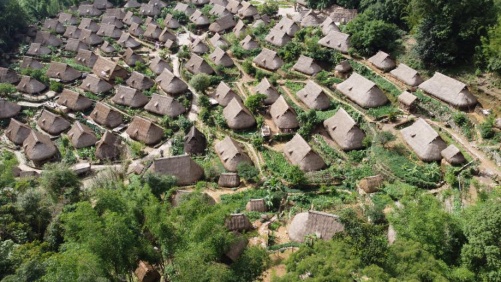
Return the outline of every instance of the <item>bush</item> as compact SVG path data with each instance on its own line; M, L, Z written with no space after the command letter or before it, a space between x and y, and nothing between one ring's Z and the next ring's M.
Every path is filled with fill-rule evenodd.
M485 121L479 125L479 130L482 138L487 139L493 138L495 135L495 133L493 129L495 120L493 116L491 116Z
M16 88L12 84L6 83L0 83L0 95L8 95L16 92Z
M240 163L237 168L238 175L244 179L249 182L256 182L258 179L259 172L257 168L254 166L250 164L244 163Z
M251 76L255 76L256 74L256 69L252 64L252 60L248 58L242 64L242 68L244 71L246 73Z
M200 92L205 93L206 89L211 85L211 79L209 75L202 73L194 75L190 80L189 83L196 91Z
M62 83L55 81L51 81L50 84L50 90L55 92L58 93L62 92L64 88L64 85Z
M253 94L255 95L250 95L245 101L245 105L251 112L256 113L264 107L264 103L263 102L266 98L267 96L263 94Z

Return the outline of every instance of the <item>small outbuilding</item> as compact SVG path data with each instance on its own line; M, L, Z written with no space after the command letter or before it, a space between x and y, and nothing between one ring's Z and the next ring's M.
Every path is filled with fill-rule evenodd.
M462 109L466 109L473 108L477 104L477 100L473 94L469 90L467 86L463 83L457 80L443 74L436 72L433 77L420 84L419 88L429 94L455 107Z
M292 165L296 165L303 171L307 172L316 171L320 170L326 166L325 162L323 160L320 155L314 151L308 143L297 133L290 141L286 143L283 149L284 154L289 161Z
M147 104L149 100L147 96L146 96L139 90L129 87L120 84L116 90L116 94L113 96L112 100L115 104L127 106L133 108L140 108Z
M394 60L390 57L390 55L382 51L380 51L368 59L369 62L377 68L381 70L386 72L391 70L395 68L396 64Z
M271 105L270 110L270 114L275 125L282 131L290 131L299 127L299 123L297 119L297 115L295 111L287 102L284 97L280 95L275 102Z
M21 106L14 102L11 102L7 100L0 98L0 119L4 119L11 118L17 115L21 110Z
M170 69L165 68L162 72L155 80L159 85L162 90L171 95L178 95L183 93L187 91L188 89L188 85L178 77L176 77L173 73L168 70Z
M149 146L154 145L160 142L163 136L164 132L162 128L151 121L147 119L140 116L135 116L126 131L130 138L137 141L141 142Z
M337 233L344 231L344 226L341 222L339 217L336 215L315 211L309 211L307 212L299 213L295 215L288 229L289 238L293 241L298 242L304 242L307 235L313 235L322 240L329 240Z
M419 73L419 72L402 63L400 64L399 64L397 68L394 69L389 73L397 79L403 82L407 85L413 87L415 87L419 85L423 82L423 79Z
M157 173L157 174L174 176L177 181L177 185L184 186L194 184L204 176L204 172L203 168L194 161L190 156L186 155L180 155L182 156L177 156L162 158L154 160L152 165L150 169L153 173Z
M400 131L404 140L413 150L421 160L428 162L436 161L440 161L442 158L441 152L448 146L446 144L437 132L423 119L420 118L410 126L405 128Z
M218 186L228 188L234 188L239 186L240 184L240 178L238 174L233 172L229 173L221 173L218 180Z
M207 140L204 134L198 130L195 126L192 126L191 128L184 138L184 151L186 154L193 155L200 155L204 154L207 147Z
M239 164L246 164L253 165L252 161L248 155L244 151L241 144L235 141L228 136L221 141L220 141L215 144L215 150L224 166L226 170L232 172L236 172Z
M95 134L91 128L84 124L76 121L68 132L68 136L73 146L78 149L87 147L94 146L98 140Z
M460 165L465 163L466 159L462 153L455 145L452 144L448 146L448 147L441 151L441 155L446 161L452 165Z
M12 142L17 145L22 145L24 141L29 135L31 132L31 128L27 125L15 119L11 118L10 121L9 125L5 132L6 137Z
M243 104L240 100L233 98L223 110L223 115L229 128L236 130L246 129L255 126L256 122L255 118L253 116L247 108Z
M282 59L278 56L276 52L266 48L263 48L260 54L255 57L253 61L257 66L273 71L275 71L279 69L284 63Z
M119 158L122 152L122 142L119 136L116 135L109 131L106 131L103 135L101 139L96 145L96 150L95 154L97 159L104 161L111 161Z
M51 135L56 136L70 128L71 124L65 119L61 116L53 113L47 110L44 110L38 120L37 125L43 130Z
M123 123L123 118L122 114L113 108L101 102L97 102L95 107L90 116L96 123L105 127L110 128L114 128Z
M297 97L309 108L315 110L324 110L330 107L330 100L326 93L323 91L322 87L317 84L312 80L308 80L308 81L304 87L296 93Z
M384 93L381 91L375 83L362 76L357 73L353 73L348 79L341 83L337 85L337 90L359 105L364 108L372 108L381 106L389 102Z
M64 106L73 111L83 111L91 107L93 103L93 101L92 100L77 92L68 89L64 89L58 99L57 102L59 105Z
M332 139L345 151L358 149L363 148L363 141L365 137L365 133L360 129L354 119L342 108L340 108L335 115L328 119L324 121L323 125L329 134Z
M165 95L153 94L150 100L144 107L144 109L152 113L164 116L165 115L172 117L176 117L184 113L186 110L184 106L172 97Z

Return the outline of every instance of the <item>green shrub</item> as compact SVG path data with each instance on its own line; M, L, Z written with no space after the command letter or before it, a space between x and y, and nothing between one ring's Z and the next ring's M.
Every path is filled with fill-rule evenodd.
M493 116L490 116L488 119L479 125L479 130L482 138L487 139L493 138L495 135L495 131L493 130L494 124L495 121Z
M50 90L55 92L58 93L62 92L64 88L64 85L62 83L55 81L50 81Z
M237 169L238 175L244 179L249 182L257 182L259 173L258 169L254 166L250 164L244 163L240 163L237 167Z
M189 83L196 91L200 92L205 93L206 89L211 85L211 78L209 75L202 73L194 75L189 81Z
M0 95L8 95L16 92L16 88L12 84L6 83L0 83Z

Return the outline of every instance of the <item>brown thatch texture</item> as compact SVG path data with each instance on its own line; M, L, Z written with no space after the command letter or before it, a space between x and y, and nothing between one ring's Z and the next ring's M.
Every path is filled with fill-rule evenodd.
M133 22L135 23L131 23L130 28L129 26L128 32L132 35L137 37L142 36L143 36L144 32L144 31L141 27L141 23L137 23Z
M123 119L122 114L113 108L99 101L90 115L91 118L97 123L108 128L112 128L116 127L122 123Z
M152 172L165 175L170 175L175 177L178 185L183 186L193 184L195 183L204 176L203 168L194 161L187 155L182 155L180 156L176 156L158 159L154 160L151 168Z
M319 13L311 9L302 17L301 22L301 26L304 27L315 27L321 25L323 21Z
M452 144L448 146L448 147L441 151L441 154L444 159L452 165L460 165L466 162L466 160L463 154L462 153L455 145Z
M327 17L320 25L320 27L324 36L328 34L331 31L336 31L340 32L339 28L332 19L333 18Z
M338 90L360 106L366 108L378 107L386 104L388 100L384 93L381 91L375 83L358 74L359 73L353 73L348 79L341 83L337 85L337 90Z
M89 30L94 33L98 31L100 27L100 25L93 21L89 18L82 18L79 27L78 25L78 29L83 30Z
M322 68L317 64L316 64L312 58L302 55L301 55L296 63L294 64L293 69L299 72L309 75L314 75L322 70Z
M234 30L232 30L236 37L239 38L245 34L247 30L246 27L245 23L243 21L239 20L233 29Z
M139 141L147 145L152 145L156 144L161 141L164 132L162 128L149 120L139 116L135 116L126 131L126 132L133 140Z
M265 38L266 41L271 44L278 47L282 47L292 40L284 31L276 29L271 29Z
M318 41L319 44L325 47L337 50L343 53L348 53L350 46L349 39L349 35L335 30L331 30L327 35Z
M218 17L218 19L220 19L224 17L229 15L231 16L231 20L233 20L233 14L229 11L226 9L226 5L214 4L212 4L212 9L208 13L212 15ZM212 31L210 28L209 26L209 30ZM236 22L235 23L236 25ZM211 25L212 27L212 24Z
M290 141L286 143L283 149L284 154L291 164L299 166L300 169L306 172L315 171L319 170L325 167L325 163L321 157L315 152L313 150L307 142L297 133Z
M128 73L126 69L122 67L116 62L106 58L99 56L95 64L94 65L92 70L94 74L103 79L109 81L114 81L117 76L123 79L127 77Z
M9 83L14 84L18 82L19 82L20 78L18 74L13 70L5 68L0 67L0 83Z
M116 50L114 46L107 41L104 41L104 42L100 47L99 49L103 52L101 53L110 54L116 52Z
M177 42L177 38L176 35L172 34L167 28L164 28L161 33L158 39L161 42L166 42L170 40L170 41Z
M335 66L335 71L339 72L340 73L346 73L352 70L352 68L348 60L345 60L339 63L339 64Z
M112 24L102 23L101 22L100 29L95 33L99 36L105 37L109 37L114 39L118 39L121 37L122 33L122 31L116 26Z
M209 57L214 63L214 64L218 66L229 67L233 66L234 64L233 60L230 57L225 51L218 47L216 47L213 53L210 54Z
M45 46L49 46L58 47L62 45L63 41L55 35L47 31L37 31L35 38L33 42L34 43L38 43Z
M350 21L356 17L358 13L356 9L346 9L342 7L337 7L330 15L334 22L344 24L348 23Z
M260 54L259 54L254 58L253 62L257 65L263 68L274 71L278 69L284 64L283 60L279 57L278 56L276 52L266 48L263 48Z
M162 32L162 30L158 25L154 23L149 23L151 24L148 24L146 29L143 35L146 38L152 40L157 40Z
M254 16L259 14L257 9L253 4L252 6L251 2L242 1L242 6L238 11L238 16L242 18L245 18L254 17Z
M78 93L68 89L64 89L59 97L57 101L58 104L66 107L73 111L82 111L87 109L92 106L92 100Z
M24 69L28 68L33 69L41 69L44 67L43 64L31 57L24 56L19 68Z
M122 21L126 15L125 10L124 8L108 8L108 10L107 8L103 17L114 17L119 20Z
M300 27L291 19L287 17L282 17L280 21L273 27L273 29L277 29L282 31L286 33L289 36L294 36L297 31L299 31Z
M422 77L421 76L417 71L402 63L400 64L399 64L397 68L391 71L390 74L392 75L399 80L410 86L416 86L420 85L423 81Z
M417 100L417 97L414 95L406 91L405 91L398 96L398 101L407 108L408 108L412 107Z
M384 71L388 71L394 68L395 68L396 64L394 60L390 57L390 55L382 51L380 51L368 59L368 61L374 65L377 68Z
M86 125L77 121L76 121L68 132L68 135L73 146L78 149L87 147L95 145L98 140L93 130Z
M62 82L66 82L65 83L73 81L81 77L82 73L78 71L68 65L68 64L56 62L52 62L49 67L46 73L47 77L58 79Z
M43 24L43 29L57 33L61 34L65 32L65 28L63 24L61 24L58 20L58 19L53 18L55 19L46 19Z
M43 91L47 88L44 84L35 79L28 76L22 76L21 80L17 86L16 87L17 90L21 92L31 94L35 94L39 93Z
M114 5L106 0L94 0L92 5L98 9L102 10L106 10L108 8L112 8L113 6Z
M95 154L98 159L103 160L112 160L117 159L120 155L122 151L122 144L120 137L114 134L107 130L103 135L101 139L96 145L96 152Z
M204 154L207 146L207 142L206 138L203 133L198 130L195 126L192 126L190 130L186 136L184 138L184 151L186 154L193 155Z
M229 13L226 15L224 15L214 22L209 26L209 31L214 32L221 32L234 28L237 24L237 22L233 19L233 15L227 11L224 7L220 6L218 7L222 7L223 12L221 13ZM217 6L213 7L216 8L216 7Z
M63 37L70 39L79 39L81 34L81 29L75 26L67 26L66 29L65 34L64 32Z
M94 33L90 30L84 29L82 29L80 33L80 35L79 40L91 46L95 46L103 43L103 38Z
M248 231L252 230L254 227L245 214L231 214L225 221L225 225L228 230L233 231L241 232Z
M164 60L161 57L157 56L150 61L149 66L150 70L151 70L156 74L158 75L162 73L165 68L171 72L172 72L172 69L170 65Z
M264 199L251 199L246 205L246 210L249 211L261 212L265 212L267 211L267 207Z
M153 94L149 102L145 105L144 109L150 112L161 115L166 115L170 117L175 117L183 114L186 110L183 105L181 105L178 101L171 97L165 95Z
M142 5L136 0L129 0L125 3L124 8L138 8ZM130 10L128 13L132 13ZM128 16L124 17L127 18L127 17Z
M438 161L442 159L441 153L447 146L438 133L424 120L420 118L415 123L408 127L401 130L402 137L405 141L415 152L421 160L430 162L431 161Z
M44 110L38 120L37 125L43 130L48 133L52 135L58 135L62 132L70 128L71 124L65 119L61 116L55 114L49 111L45 110Z
M104 24L106 24L114 26L118 29L122 29L124 26L124 25L123 21L115 16L105 15L104 14L101 21L101 25Z
M252 165L252 161L248 155L244 151L241 144L235 141L227 135L223 140L216 143L215 146L215 150L223 164L226 170L233 172L236 172L239 164L246 163Z
M51 158L57 153L57 149L53 143L48 136L36 131L32 130L28 136L23 143L23 148L27 158L32 161L37 162L41 162Z
M160 273L156 270L148 263L143 261L139 261L139 264L134 273L138 279L139 282L160 282L161 277Z
M167 5L164 1L160 0L151 0L147 3L150 5L153 5L158 7L161 8L166 8L167 6Z
M323 110L329 108L330 104L330 100L323 90L322 87L317 84L313 81L309 80L303 89L302 89L296 93L297 97L306 105L311 109L318 110Z
M259 48L260 48L260 43L254 40L253 39L251 35L247 35L240 43L241 47L245 50L253 50Z
M382 175L374 175L376 176L372 176L366 177L360 180L358 186L367 193L373 193L378 191L378 190L382 185L384 181L384 179Z
M235 92L223 81L222 80L216 89L214 96L217 102L221 105L225 107L229 104L231 100L236 99L242 102L242 100L239 95Z
M12 142L17 145L21 145L31 132L31 128L28 126L12 118L11 119L9 125L5 132L6 137Z
M140 91L136 89L121 85L117 87L116 93L112 99L113 102L117 104L122 105L128 106L132 108L138 108L142 107L147 104L149 100L147 96L146 96Z
M210 51L209 47L206 45L200 37L196 37L190 45L190 49L193 53L198 54L204 54Z
M218 185L221 187L231 188L238 187L240 184L240 178L238 174L236 173L221 173L218 180Z
M229 128L236 130L242 129L246 129L252 127L257 123L255 119L248 109L244 106L242 102L237 99L233 98L227 106L223 109L223 115Z
M297 115L293 108L289 105L283 96L281 96L270 106L270 114L275 124L279 129L284 130L288 130L293 129L299 127L299 123L297 119Z
M194 74L204 73L210 75L214 73L214 71L212 67L201 57L193 53L192 52L190 60L186 63L185 68L189 71Z
M175 18L174 19L172 14L167 14L165 18L163 23L166 28L175 29L179 28L180 26L180 24Z
M121 36L118 40L117 43L121 46L125 48L133 48L131 49L137 48L141 46L141 43L135 40L130 34L131 33L123 32Z
M468 108L473 107L477 104L477 100L469 90L465 84L457 80L442 74L438 72L436 72L433 77L424 82L419 85L419 88L433 96L447 103L459 108Z
M214 35L209 41L213 47L217 47L224 48L228 47L230 45L219 33L215 33Z
M4 99L0 98L0 119L12 118L13 117L17 115L21 110L21 106L14 102L11 102Z
M184 3L178 2L177 3L175 7L174 6L174 11L177 11L182 12L186 15L188 16L192 15L195 11L195 9Z
M89 91L96 94L101 93L105 93L113 89L113 86L107 82L94 75L90 74L83 80L81 85L80 86L83 90L88 91Z
M81 49L86 50L90 49L88 48L90 47L86 44L77 39L71 38L69 39L68 39L67 43L64 48L66 51L77 52Z
M27 55L36 56L42 56L47 55L51 53L51 50L47 47L43 46L39 43L31 43L31 44L26 53Z
M188 90L188 86L186 83L176 76L166 68L165 68L161 74L154 80L158 83L159 83L160 88L166 92L167 93L173 95L178 95L183 93L187 91Z
M154 17L160 15L161 11L160 7L154 5L146 4L142 3L140 8L139 11L140 14L144 16L149 16Z
M208 17L204 15L201 11L197 9L189 18L190 21L198 27L210 25L210 21Z
M253 90L255 94L261 94L266 95L266 99L262 102L267 105L271 105L272 104L279 98L280 94L276 89L269 81L266 77L264 78L263 78L259 84L255 86Z
M365 138L365 134L357 125L355 121L343 108L340 108L335 115L328 119L323 122L324 126L333 140L344 150L350 150L359 149L363 147L363 139Z
M288 229L288 233L291 240L297 242L303 242L307 235L314 235L319 238L325 240L330 240L334 234L344 231L344 225L340 221L337 215L314 211L307 211L309 212L298 213L293 219Z
M98 56L91 51L82 49L79 49L76 58L76 62L82 65L92 68L97 60Z
M130 77L126 80L126 84L131 87L142 91L150 88L154 85L154 81L149 78L143 74L136 71L133 71Z
M238 12L242 7L241 2L237 0L228 0L228 2L225 8L233 14L237 14Z
M135 66L136 62L138 62L145 63L144 59L139 55L135 53L134 52L131 48L127 48L124 55L124 59L123 57L125 63L130 66Z
M79 21L77 17L69 13L61 12L58 15L58 21L63 24L66 25L74 25L78 24L78 20Z

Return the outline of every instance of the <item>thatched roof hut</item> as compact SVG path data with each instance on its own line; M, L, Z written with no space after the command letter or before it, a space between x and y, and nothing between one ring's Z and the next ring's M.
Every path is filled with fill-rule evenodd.
M317 12L312 9L311 9L302 17L301 22L301 27L314 27L318 26L322 24L322 20L318 12Z
M327 17L320 25L320 27L324 36L328 34L332 30L340 32L339 28L332 19L333 18Z
M332 30L327 34L327 35L318 41L319 44L325 47L337 50L343 53L348 53L348 51L350 47L349 38L349 34L346 34L338 31Z
M76 57L75 58L76 62L87 67L92 68L97 60L98 56L91 51L82 49L79 49Z
M367 60L377 68L384 71L388 71L394 68L395 68L396 64L394 60L390 57L390 55L382 51L380 51Z
M322 87L317 84L312 80L308 80L308 81L304 87L296 93L297 96L308 108L316 110L324 110L330 107L330 100L326 93L323 91Z
M209 0L209 3L213 5L220 5L226 7L228 4L228 0Z
M174 117L178 116L182 114L186 111L185 107L178 102L178 101L171 97L166 95L153 94L149 102L145 105L144 109L152 113L160 115L166 115L170 117Z
M42 28L46 30L54 32L60 34L64 33L66 28L65 29L64 25L59 22L58 19L52 18L54 19L46 19L43 24Z
M164 71L162 70L166 69L171 72L172 72L172 67L164 60L159 56L155 56L151 61L150 59L149 67L155 74L159 75Z
M16 87L17 90L24 93L31 94L36 94L40 93L45 90L47 86L35 79L28 76L22 76L22 77L19 83Z
M21 110L21 106L14 102L11 102L4 99L0 98L0 119L12 118L13 117L17 115Z
M119 29L122 29L124 26L122 19L120 19L115 16L104 15L102 18L101 23L101 28L103 24L106 24L114 26Z
M241 144L235 141L227 135L223 140L216 143L215 146L215 150L223 164L226 170L233 172L236 172L239 164L246 163L252 165L252 161L248 155L244 151Z
M76 121L68 132L68 135L73 146L78 149L87 147L94 146L98 140L93 130L86 125L77 121Z
M105 80L110 81L114 81L118 77L123 79L127 77L128 73L126 69L120 66L118 63L106 58L99 56L97 60L92 69L93 73L99 77Z
M59 97L57 101L58 104L66 107L73 111L83 111L87 109L92 106L93 101L90 99L74 91L68 89L64 89Z
M121 124L123 120L122 114L113 108L101 102L97 102L94 109L90 115L91 118L97 123L108 128L114 128Z
M146 96L139 90L129 87L120 84L116 90L116 94L113 96L112 100L115 104L127 106L133 108L140 108L147 104L149 100L147 96Z
M244 106L242 102L237 99L233 98L229 103L223 110L223 115L229 128L236 130L245 129L252 127L257 123L255 119L248 109Z
M287 17L282 17L280 21L273 27L273 29L277 29L282 31L286 33L289 36L293 37L298 30L299 32L300 27L291 19Z
M188 4L180 2L177 2L176 6L174 7L174 11L182 12L183 13L188 16L192 15L195 11L196 10L188 5Z
M204 54L210 51L209 47L206 45L200 37L197 37L190 45L190 49L193 53L198 54Z
M252 50L260 48L260 44L256 41L253 39L251 35L247 35L244 39L240 41L240 43L241 47L245 50Z
M68 121L61 116L55 114L49 111L45 110L44 110L38 120L37 125L43 130L51 135L55 135L54 136L58 135L62 132L67 130L71 125Z
M151 169L152 172L165 175L170 175L175 177L177 181L177 185L184 186L194 184L204 176L204 171L202 167L192 160L190 156L186 155L182 155L180 156L176 156L163 158L154 160Z
M82 74L67 64L58 62L51 62L51 63L46 73L47 76L51 78L59 79L60 81L64 83L71 82L81 77Z
M107 41L104 41L104 42L100 47L99 49L105 54L111 54L116 52L116 50L114 46Z
M126 13L124 8L108 8L108 10L107 8L103 17L114 17L117 19L122 21L125 17Z
M403 93L398 96L398 100L401 107L410 112L411 111L412 111L416 103L417 99L418 98L414 95L406 91L403 92Z
M382 106L388 102L388 100L384 93L381 91L375 83L362 76L357 73L353 73L348 79L341 83L337 85L337 90L338 90L360 106L366 108L370 108Z
M366 177L360 180L358 184L358 187L362 189L366 193L373 193L378 191L379 189L383 184L384 180L383 176L378 174L378 175Z
M245 34L247 29L245 23L243 21L239 20L235 26L232 31L235 35L238 39L239 38Z
M70 13L62 12L61 11L58 15L58 20L61 24L66 25L74 25L78 24L79 20L76 16Z
M80 17L85 16L95 17L100 16L103 12L95 7L91 4L81 4L78 9L78 13Z
M97 159L104 160L112 160L117 159L120 155L122 151L122 146L120 137L116 135L109 131L106 131L103 135L101 139L96 145L96 150L95 155Z
M190 17L189 15L189 20L198 27L206 26L210 24L210 21L208 17L204 15L201 11L197 9Z
M214 22L209 26L209 31L214 32L221 32L234 28L237 24L237 22L233 19L233 15L230 13L223 7L224 11L225 11L229 14L222 16Z
M343 108L340 108L335 115L330 118L325 120L323 124L329 134L334 141L344 150L352 150L359 149L363 147L363 140L365 137L365 133L360 129L355 121Z
M154 85L154 81L149 78L143 74L136 71L133 71L130 77L126 80L126 84L131 87L140 90L145 90L150 88Z
M469 108L473 107L477 104L477 100L473 94L469 91L467 86L463 83L457 80L442 74L438 72L436 72L433 77L420 84L419 88L433 96L455 107L460 108Z
M99 36L105 37L109 37L114 39L118 39L120 38L122 34L122 30L116 26L112 24L101 23L100 28L97 32L96 34Z
M52 158L52 157L56 155L58 151L56 147L47 135L41 133L36 131L32 130L24 141L23 143L23 147L26 157L30 160L36 163L40 163Z
M75 26L67 26L64 35L63 33L63 37L70 39L79 39L81 34L81 29Z
M204 73L210 75L214 73L214 71L212 67L201 57L193 53L192 52L190 60L186 63L185 68L189 71L194 74Z
M89 30L94 33L98 31L100 29L100 25L89 18L82 18L78 27L78 29L83 30Z
M228 230L232 231L243 232L252 230L254 227L245 214L231 214L225 221L225 225Z
M147 3L150 5L152 5L157 6L161 8L165 8L167 7L167 3L163 2L165 1L159 0L151 0Z
M140 14L144 16L148 16L155 17L161 14L161 8L157 6L143 3L140 8L139 11Z
M273 45L278 47L282 47L292 40L285 32L277 29L272 28L266 36L265 39L267 42Z
M26 53L27 55L36 56L42 56L47 55L51 53L51 50L47 47L43 46L39 43L31 43Z
M233 19L233 14L229 11L226 9L226 5L212 4L212 9L208 13L219 18L220 19L228 15L231 15L231 19ZM210 28L208 29L211 31L212 31ZM235 23L236 25L236 22Z
M260 83L253 88L254 93L258 94L262 94L266 96L266 98L263 102L267 105L271 105L272 104L279 98L280 94L276 89L269 81L266 77L262 79Z
M207 140L203 133L198 130L195 126L192 126L190 130L186 135L184 138L184 152L187 154L191 155L195 155L204 154L207 146Z
M410 126L405 128L400 131L405 142L411 147L421 160L429 162L434 161L438 161L442 159L441 153L447 146L446 144L437 132L424 120L420 118L415 123Z
M325 240L330 240L336 233L344 231L344 225L340 221L339 217L336 215L315 211L310 211L296 214L288 228L289 237L292 241L299 242L304 242L305 237L308 235L316 235L316 237Z
M233 60L231 58L225 51L218 47L216 47L213 53L210 54L209 57L214 63L214 64L218 66L229 67L233 66L234 64Z
M254 17L254 16L259 14L257 8L251 2L243 1L242 2L242 6L238 11L238 16L241 18L249 18Z
M167 28L164 28L159 36L158 40L161 42L174 42L171 44L177 44L177 39L176 35L172 34Z
M167 14L163 22L165 27L171 29L176 29L180 27L180 23L174 18L172 14Z
M84 29L82 29L80 33L80 35L79 40L91 46L95 46L103 43L103 38L94 33L90 30Z
M420 85L423 81L423 79L419 73L419 72L402 63L400 64L399 64L397 68L391 71L390 74L399 80L410 86L416 86Z
M240 178L238 174L236 173L221 173L218 180L218 186L223 187L230 188L234 188L239 186L240 184Z
M142 5L136 0L129 0L125 3L124 8L138 8ZM130 10L128 13L132 13Z
M283 60L279 57L278 56L276 52L266 48L263 48L261 52L254 58L253 62L260 67L270 70L274 71L278 69L284 64Z
M267 207L264 199L251 199L246 205L246 210L249 211L261 212L265 212L267 211Z
M93 6L101 10L105 10L109 8L113 8L113 4L112 3L107 1L108 0L94 0L93 2Z
M21 69L41 69L45 66L44 65L35 59L31 57L24 56L20 66Z
M95 75L91 74L90 74L86 76L86 77L82 82L80 86L80 88L86 91L89 91L95 94L101 93L105 93L113 89L113 86L104 80L101 79Z
M441 151L441 155L446 161L452 165L460 165L465 163L466 159L462 153L455 145L452 144L448 146L448 147Z
M27 125L20 122L12 118L11 117L9 125L5 132L6 137L12 142L17 145L22 145L24 141L29 135L31 132L31 128Z
M144 59L139 55L134 52L131 48L127 48L124 54L123 61L129 66L135 66L137 62L144 63L145 63Z
M345 24L354 19L357 15L358 14L357 9L346 9L342 7L338 7L334 9L334 10L330 15L334 22L342 24Z
M222 80L216 89L214 96L217 102L221 105L225 107L229 104L231 100L236 99L242 102L242 100L239 95L235 92L223 81Z
M297 115L293 108L288 104L284 97L280 95L275 102L271 105L270 110L270 114L275 125L281 130L289 130L294 129L299 127L299 123L297 119Z
M164 132L162 128L151 121L145 118L138 116L134 116L133 120L127 129L126 132L132 139L143 143L147 145L154 145L160 142L163 136Z
M322 70L322 68L317 64L315 62L312 58L302 55L301 55L296 63L294 64L293 69L297 71L311 76L316 74Z
M151 40L155 40L159 39L160 34L162 33L162 29L155 23L152 23L148 24L146 29L143 35L146 38Z
M64 50L74 52L79 52L77 51L81 49L88 50L89 48L89 46L78 39L70 38L67 40L67 44L65 46Z
M161 277L160 273L156 270L148 263L143 261L139 261L139 265L138 266L134 272L139 282L160 282Z
M13 70L1 67L0 68L0 83L7 83L14 84L20 81L20 78L18 74Z
M63 41L53 34L47 31L37 31L35 38L33 42L33 43L37 43L41 44L45 46L49 46L58 47L62 45Z
M136 22L132 23L131 24L128 30L128 32L132 35L138 37L143 36L144 32L144 30L142 28L140 23L134 23Z
M165 68L161 74L154 80L158 83L159 83L160 88L169 94L174 95L178 95L183 93L187 91L188 90L188 86L186 83L176 76L166 68Z
M220 33L215 33L213 37L209 39L209 41L213 47L217 47L224 48L228 47L230 45L223 37L218 34Z
M315 171L319 170L325 167L325 163L321 157L315 152L313 150L307 142L297 133L290 141L286 143L283 149L284 154L291 164L296 165L302 170L306 172Z
M241 1L235 0L228 0L228 2L225 8L233 14L237 14L238 12L242 7Z

